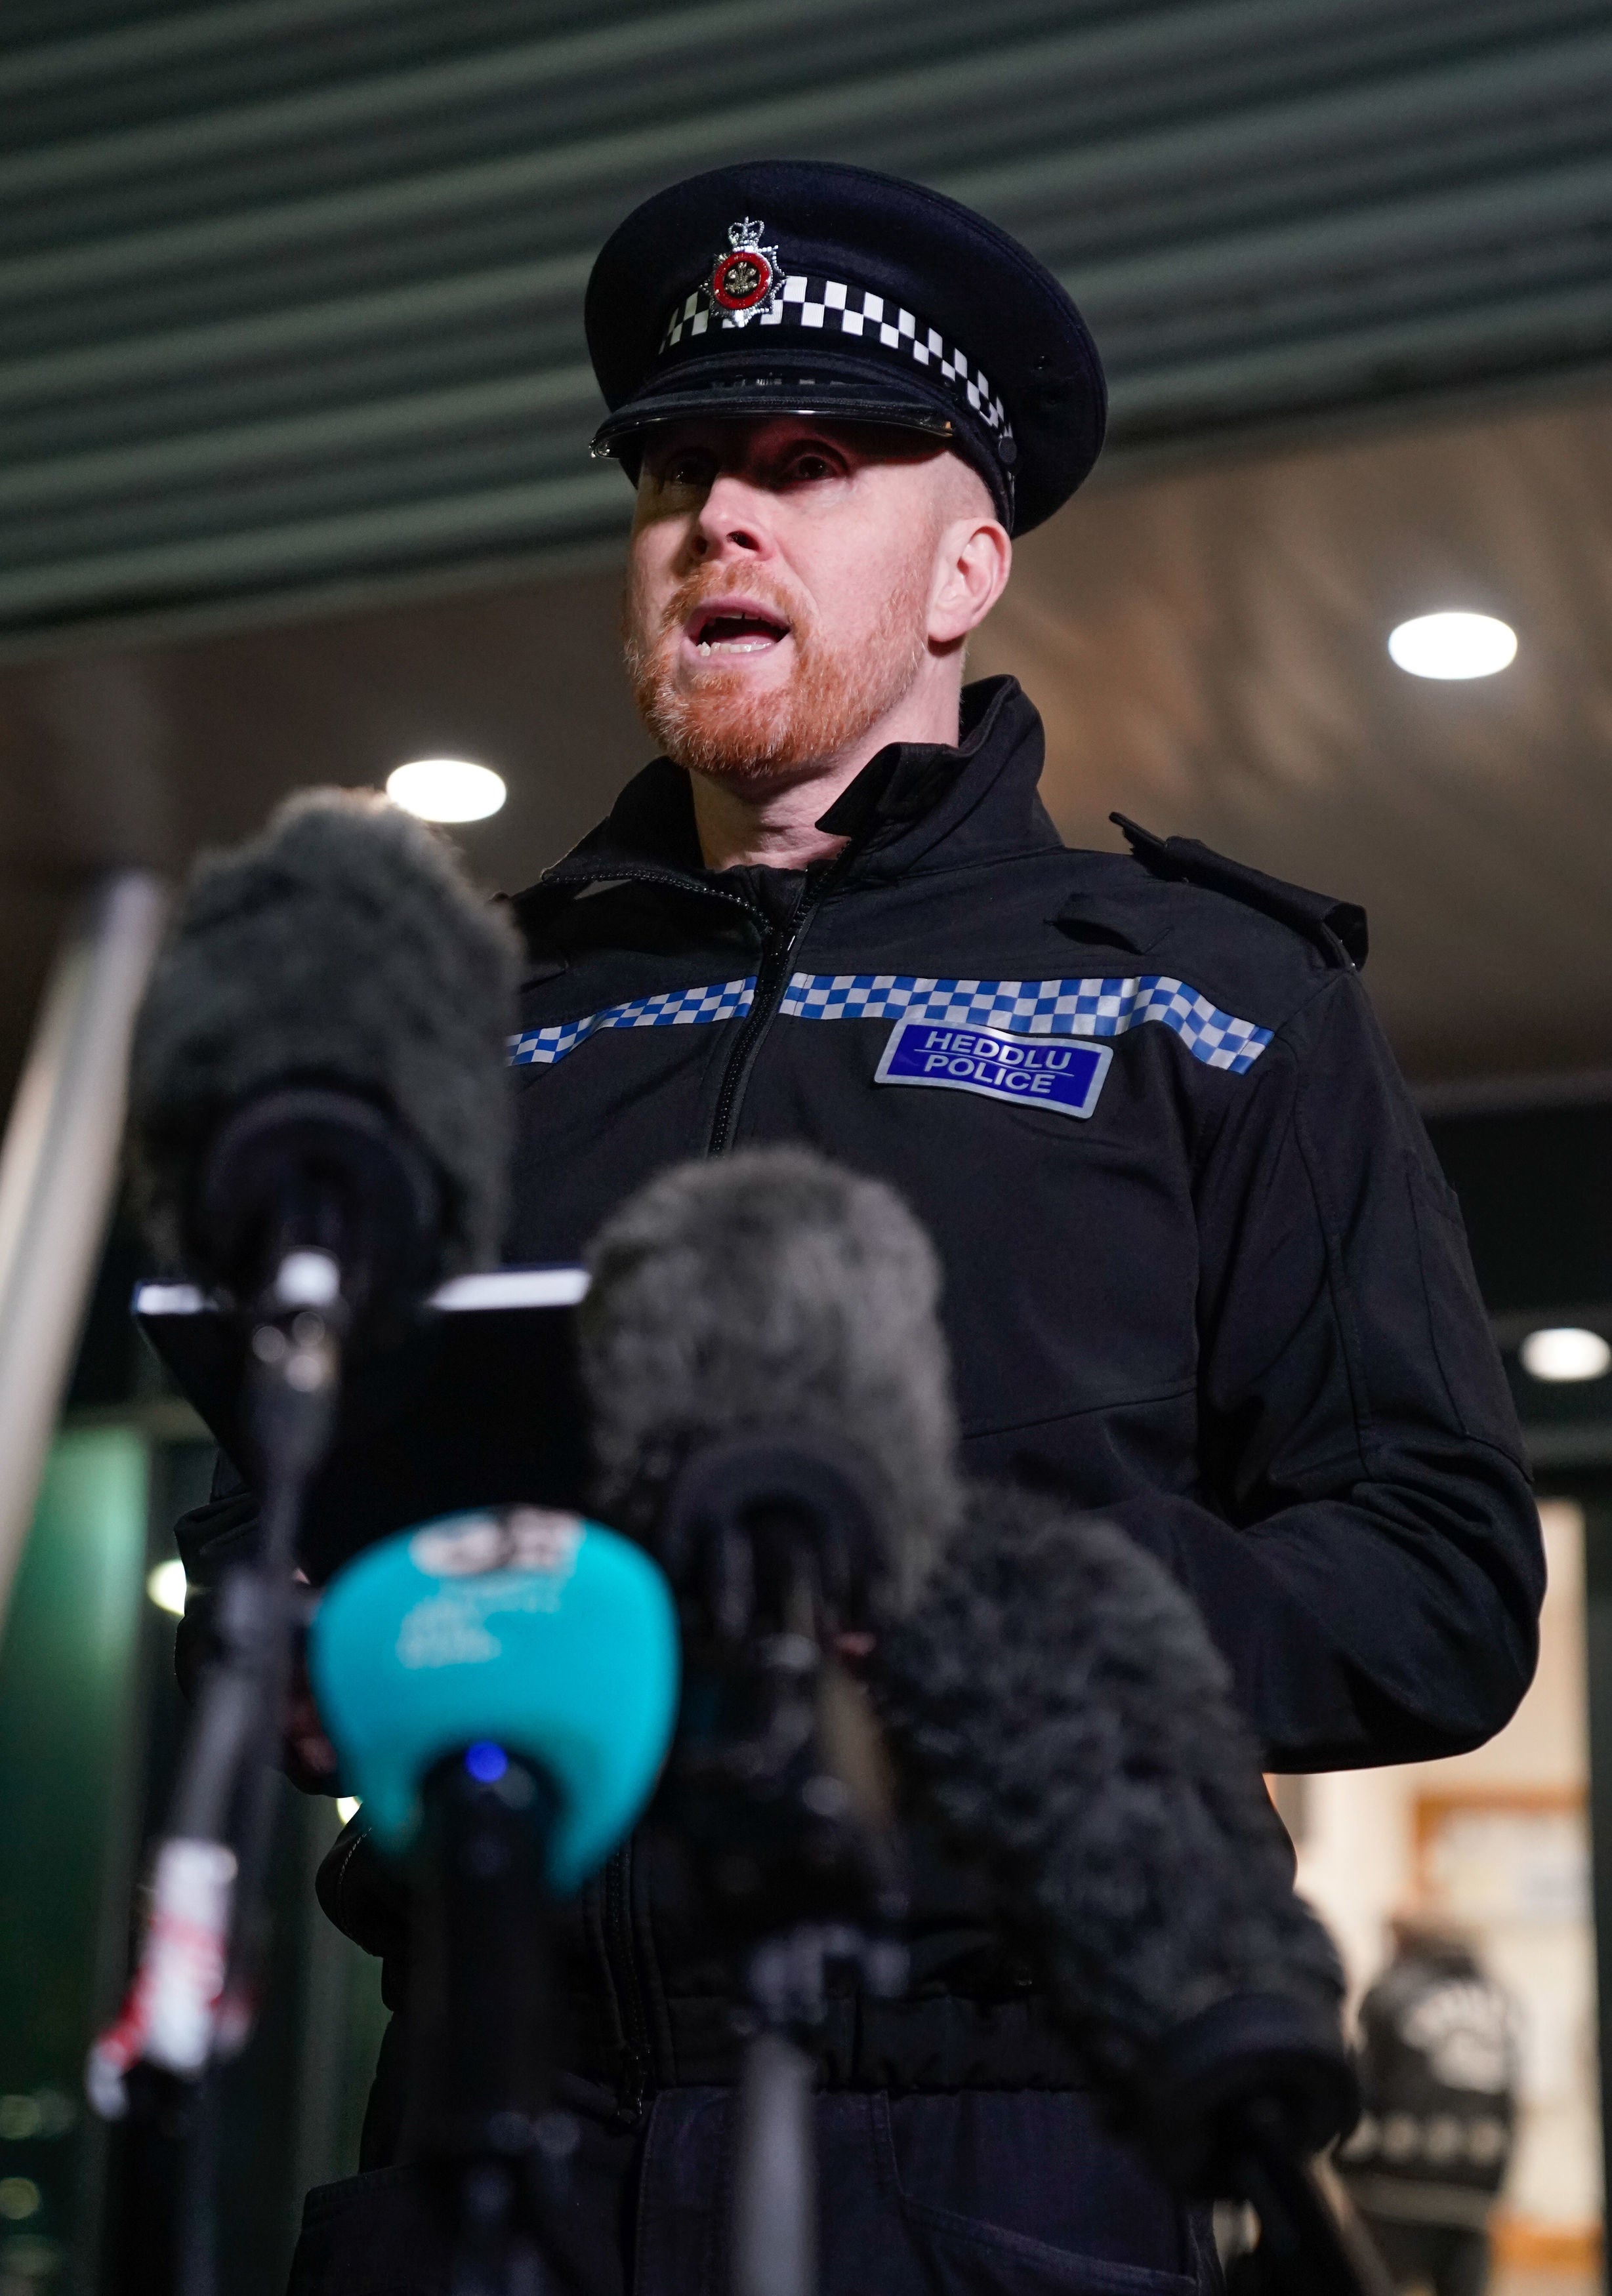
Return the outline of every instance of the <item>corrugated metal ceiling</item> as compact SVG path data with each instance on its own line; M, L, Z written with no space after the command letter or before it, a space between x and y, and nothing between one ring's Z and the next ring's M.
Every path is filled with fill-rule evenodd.
M177 9L12 0L0 34L0 628L18 644L72 624L236 598L274 608L321 589L490 562L541 564L620 533L628 501L620 476L585 459L597 401L580 337L580 293L594 249L637 197L683 173L757 152L845 158L925 178L1000 219L1054 265L1086 307L1113 373L1115 455L1270 420L1520 374L1578 371L1612 354L1612 22L1604 0L661 0L654 6L606 0L260 0Z

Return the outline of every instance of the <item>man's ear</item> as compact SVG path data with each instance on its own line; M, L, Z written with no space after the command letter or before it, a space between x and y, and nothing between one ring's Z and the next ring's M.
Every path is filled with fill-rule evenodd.
M937 545L936 578L926 632L931 644L945 647L962 642L982 623L1006 587L1012 563L1012 543L1004 528L992 517L954 520L942 531Z

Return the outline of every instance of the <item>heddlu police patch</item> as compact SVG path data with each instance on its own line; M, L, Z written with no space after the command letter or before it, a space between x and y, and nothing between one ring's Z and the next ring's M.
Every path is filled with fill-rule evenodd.
M874 1075L876 1083L936 1086L969 1092L1021 1104L1045 1106L1073 1117L1086 1119L1092 1114L1113 1054L1111 1046L1063 1037L1038 1037L904 1020L895 1024Z

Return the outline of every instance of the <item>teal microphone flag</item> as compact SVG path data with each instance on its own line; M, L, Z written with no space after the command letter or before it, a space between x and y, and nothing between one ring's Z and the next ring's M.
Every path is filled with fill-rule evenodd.
M611 1530L577 1516L525 1505L448 1515L368 1548L338 1574L322 1596L309 1632L308 1669L321 1718L337 1751L344 1789L359 1799L378 1846L396 1853L407 1849L419 1821L421 1781L446 1756L499 1749L542 1767L557 1787L560 1805L548 1845L548 1882L557 1896L572 1893L629 1831L653 1792L670 1742L679 1706L679 1649L676 1607L662 1573L643 1550Z

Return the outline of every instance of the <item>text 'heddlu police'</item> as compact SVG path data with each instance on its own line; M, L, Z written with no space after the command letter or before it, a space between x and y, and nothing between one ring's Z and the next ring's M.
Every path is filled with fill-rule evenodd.
M938 1027L920 1021L902 1021L892 1030L876 1072L876 1082L957 1089L1011 1102L1045 1106L1083 1119L1092 1114L1112 1056L1111 1046L967 1028Z

